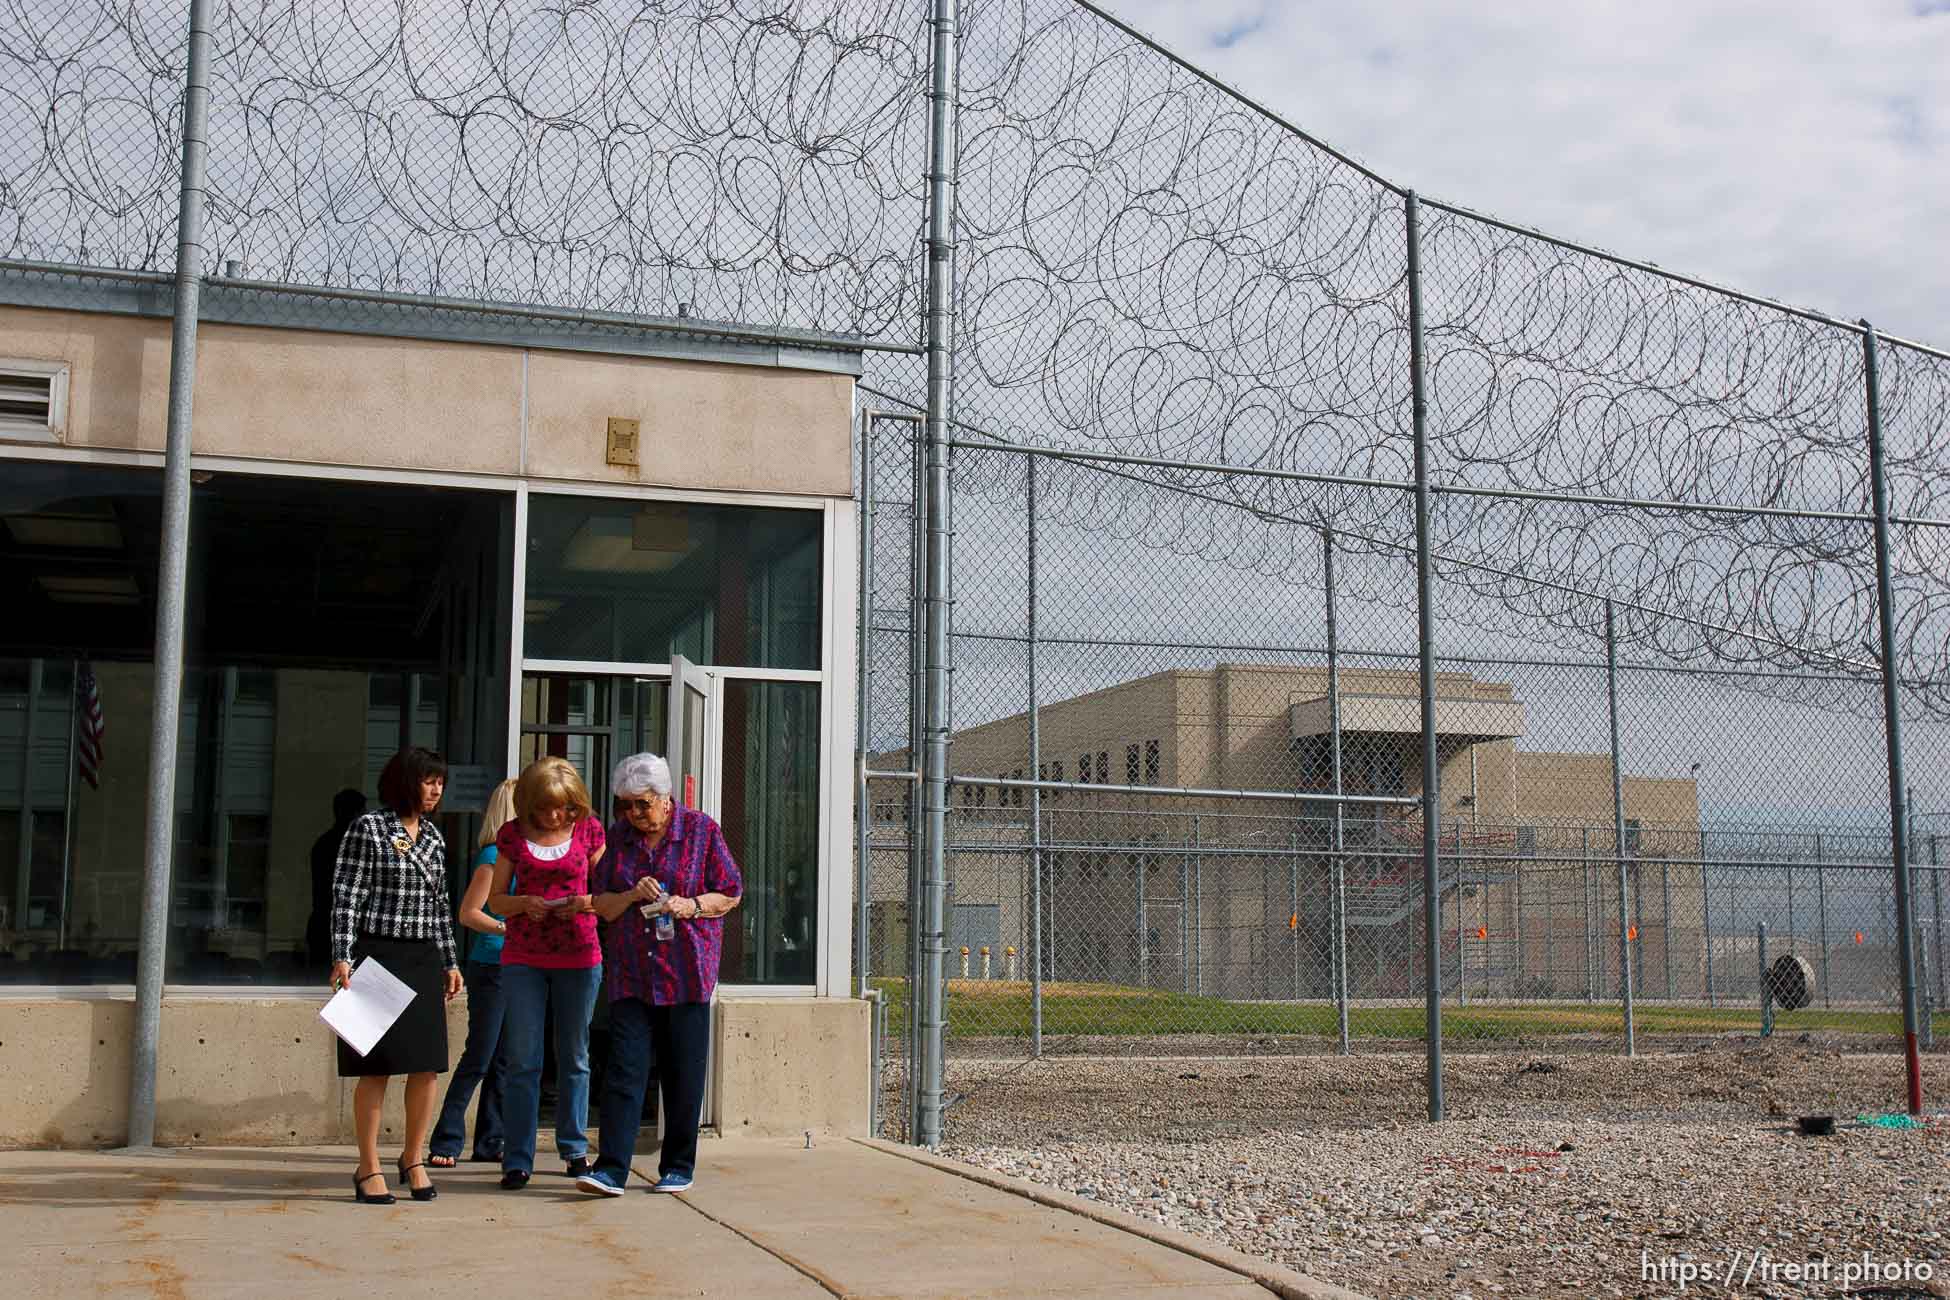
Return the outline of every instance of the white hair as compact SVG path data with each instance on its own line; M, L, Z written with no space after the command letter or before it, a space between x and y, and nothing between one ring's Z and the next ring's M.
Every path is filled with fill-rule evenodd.
M622 759L614 768L611 786L613 795L620 797L638 796L648 792L667 797L672 792L669 768L665 758L648 752L630 755Z

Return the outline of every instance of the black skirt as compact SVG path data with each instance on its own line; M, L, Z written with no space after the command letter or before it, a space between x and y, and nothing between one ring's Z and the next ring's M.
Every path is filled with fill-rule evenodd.
M387 1076L420 1073L445 1073L449 1068L444 966L440 948L434 940L404 940L360 934L354 942L355 980L358 960L371 956L416 994L368 1054L361 1056L341 1039L337 1041L339 1077Z

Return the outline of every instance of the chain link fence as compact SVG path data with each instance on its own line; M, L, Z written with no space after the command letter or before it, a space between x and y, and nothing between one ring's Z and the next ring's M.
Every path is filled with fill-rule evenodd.
M369 3L219 6L214 30L205 265L226 320L319 327L389 315L419 330L478 338L484 303L519 316L527 342L737 328L863 346L861 764L856 976L885 997L883 1131L910 1132L924 944L946 947L947 1089L1047 1055L1423 1050L1431 1035L1468 1046L1624 1047L1800 1025L1894 1051L1902 1033L1896 841L1908 843L1911 964L1925 1046L1944 1034L1950 712L1944 499L1950 479L1950 356L1413 196L1087 6L1066 0L972 0L957 9L951 387L946 590L931 590L926 558L924 305L931 27L925 3L608 0L562 5ZM173 267L185 52L184 5L15 2L0 19L0 242L9 301L63 303L62 281L113 269L136 311ZM925 836L920 744L931 726L950 738L938 869ZM948 664L926 662L927 599L949 611ZM1890 793L1888 680L1912 789ZM947 672L946 716L929 718L918 683ZM939 932L925 933L930 872L948 892Z

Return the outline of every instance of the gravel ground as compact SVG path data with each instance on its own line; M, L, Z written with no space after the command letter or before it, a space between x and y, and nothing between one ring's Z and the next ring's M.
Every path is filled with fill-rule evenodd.
M1855 1124L1854 1115L1900 1110L1903 1070L1893 1055L1846 1055L1838 1045L1808 1038L1736 1041L1626 1060L1596 1055L1448 1054L1445 1078L1449 1123L1427 1124L1419 1055L1086 1057L950 1062L946 1154L1101 1201L1379 1297L1679 1296L1682 1272L1710 1269L1717 1281L1690 1281L1684 1295L1950 1297L1950 1095L1941 1054L1925 1059L1927 1129L1900 1131ZM1835 1114L1838 1132L1824 1139L1798 1136L1791 1116ZM1843 1278L1865 1255L1878 1266L1909 1267L1906 1280Z

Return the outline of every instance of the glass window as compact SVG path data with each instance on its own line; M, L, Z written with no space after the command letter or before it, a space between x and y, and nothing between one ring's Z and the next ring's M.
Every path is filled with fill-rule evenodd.
M814 669L820 666L821 517L818 512L535 494L530 498L524 653L529 658L629 662L667 662L677 653L705 665Z
M720 978L731 983L811 984L816 980L817 880L819 856L819 739L820 689L816 683L782 683L727 680L722 683L723 733L720 823L744 878L744 900L727 922Z
M187 621L188 660L182 690L166 975L173 983L318 984L324 968L330 869L335 854L334 795L352 789L370 800L382 762L406 740L442 749L451 764L501 767L505 757L506 603L513 512L505 495L220 474L194 488ZM0 478L0 518L10 562L0 568L0 594L18 615L0 628L0 978L16 983L130 982L134 978L143 870L160 484L155 471L9 463ZM451 846L471 843L474 820L457 806L440 822Z

